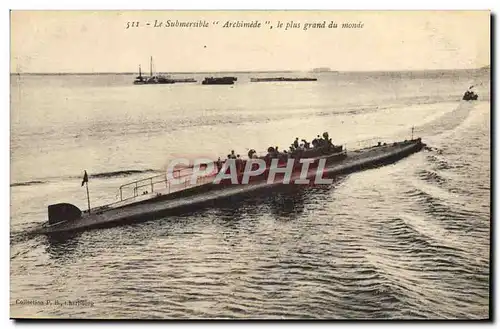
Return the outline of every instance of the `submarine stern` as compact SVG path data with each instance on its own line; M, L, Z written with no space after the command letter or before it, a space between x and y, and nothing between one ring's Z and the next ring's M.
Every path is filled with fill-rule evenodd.
M82 211L77 207L71 204L67 203L57 203L59 204L48 205L48 224L51 225L57 224L68 221L72 221L76 220L81 219L82 215Z

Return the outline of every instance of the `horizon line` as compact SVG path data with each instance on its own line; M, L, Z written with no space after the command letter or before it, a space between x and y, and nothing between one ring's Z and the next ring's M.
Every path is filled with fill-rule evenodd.
M188 74L186 73L194 74L223 73L292 73L297 72L316 73L370 73L393 72L405 72L450 71L463 71L472 70L491 69L490 65L485 65L485 66L474 68L457 68L435 69L415 69L393 70L328 70L315 72L314 69L304 70L229 70L215 71L217 70L209 71L181 71L155 72L158 74ZM121 71L109 72L102 71L104 72L10 72L10 75L128 75L137 74L137 72L131 72Z

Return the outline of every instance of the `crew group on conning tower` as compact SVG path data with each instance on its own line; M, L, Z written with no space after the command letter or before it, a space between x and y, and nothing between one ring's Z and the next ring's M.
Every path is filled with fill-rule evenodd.
M324 132L321 138L319 134L311 143L304 139L299 140L297 136L287 150L280 151L278 146L273 147L273 146L268 147L266 156L260 157L269 164L272 159L278 159L284 162L291 158L300 158L304 156L317 156L331 153L342 152L343 147L334 145L331 138L329 138L328 132ZM233 149L230 154L227 155L227 159L223 161L220 156L216 162L218 173L221 169L224 162L230 159L235 160L237 171L243 171L246 161L241 158L239 154L235 154ZM254 159L259 158L255 149L250 149L248 152L248 159Z

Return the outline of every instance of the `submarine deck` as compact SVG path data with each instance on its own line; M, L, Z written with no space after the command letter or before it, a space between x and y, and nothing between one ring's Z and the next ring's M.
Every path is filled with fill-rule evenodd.
M131 202L112 204L101 212L86 214L80 219L72 221L68 221L38 229L32 233L39 234L48 234L69 231L73 231L114 224L118 226L121 221L138 219L192 206L200 206L215 200L252 192L253 191L282 184L282 179L277 178L274 183L269 183L265 180L250 184L233 186L184 197L167 200L163 199L153 200L159 197L152 195L139 196ZM346 158L340 162L324 167L323 176L342 174L365 169L389 160L393 162L421 150L424 144L418 139L410 141L372 147L346 152ZM316 176L316 169L311 169L306 176L310 178ZM299 178L300 173L293 173L291 182ZM210 181L201 185L211 185ZM104 209L101 206L94 209Z

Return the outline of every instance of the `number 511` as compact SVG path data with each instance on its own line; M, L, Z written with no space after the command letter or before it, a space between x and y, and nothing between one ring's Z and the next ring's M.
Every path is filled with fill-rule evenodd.
M138 21L134 21L132 22L127 22L126 29L137 27L139 27L139 23Z

